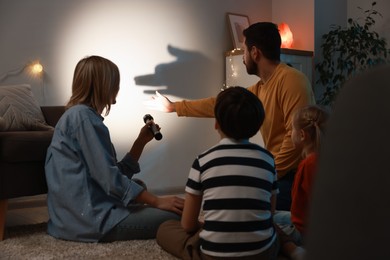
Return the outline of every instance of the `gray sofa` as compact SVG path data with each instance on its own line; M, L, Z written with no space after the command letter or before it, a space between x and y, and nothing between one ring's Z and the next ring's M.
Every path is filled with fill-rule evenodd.
M48 147L52 139L53 131L20 131L0 132L0 241L4 239L5 224L7 209L7 200L13 198L43 194L47 193L47 187L45 178L44 165L46 153ZM52 126L56 124L65 110L65 106L42 106L41 109L47 123Z

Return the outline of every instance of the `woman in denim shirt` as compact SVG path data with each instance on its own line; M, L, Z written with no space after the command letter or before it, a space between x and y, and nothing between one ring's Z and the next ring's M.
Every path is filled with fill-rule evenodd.
M54 237L67 240L91 242L154 238L159 224L169 219L179 219L183 208L183 199L174 196L158 197L148 192L143 186L132 180L132 175L140 171L138 162L144 147L154 137L147 124L143 127L129 152L124 157L121 161L117 161L115 151L112 145L108 128L104 125L102 115L103 111L108 115L112 104L115 104L119 86L120 77L118 67L109 60L98 56L91 56L80 60L75 69L72 87L72 95L67 105L67 109L56 126L52 141L47 152L45 169L48 188L48 208L49 214L48 233Z

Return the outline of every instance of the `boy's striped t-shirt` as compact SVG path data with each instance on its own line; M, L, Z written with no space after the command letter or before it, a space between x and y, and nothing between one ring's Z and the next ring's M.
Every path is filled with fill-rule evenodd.
M202 252L209 255L221 257L235 257L258 254L269 248L274 241L276 236L271 215L271 196L278 192L275 166L272 154L260 146L247 142L238 143L226 138L217 145L198 156L195 160L190 171L185 191L191 194L203 196L203 211L205 222L200 235Z

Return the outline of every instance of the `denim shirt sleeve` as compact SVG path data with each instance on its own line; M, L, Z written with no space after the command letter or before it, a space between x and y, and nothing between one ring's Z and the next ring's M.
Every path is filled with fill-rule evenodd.
M121 161L117 163L118 167L122 173L131 179L133 175L133 174L138 173L140 172L140 168L138 162L133 159L128 152L126 154Z
M139 172L139 165L127 154L121 162L117 163L115 151L112 145L108 129L103 123L101 116L92 117L82 120L82 121L74 133L74 140L77 140L80 147L81 155L88 169L89 176L93 181L92 185L97 184L107 194L125 206L135 199L143 189L141 186L130 180L133 173Z

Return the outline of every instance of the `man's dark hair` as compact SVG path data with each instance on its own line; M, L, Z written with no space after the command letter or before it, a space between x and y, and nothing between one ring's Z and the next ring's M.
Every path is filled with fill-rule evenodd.
M221 91L217 97L214 111L215 117L219 125L221 130L226 136L237 140L242 139L248 139L256 134L259 130L264 120L265 115L263 105L256 95L242 87L237 86L235 87L231 87Z
M260 22L251 25L242 32L246 39L245 42L246 46L249 50L254 46L261 50L263 54L267 59L280 61L281 36L280 36L278 28L276 24L269 22Z

